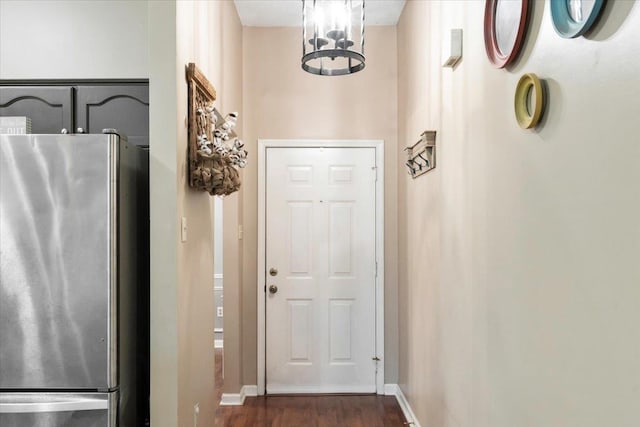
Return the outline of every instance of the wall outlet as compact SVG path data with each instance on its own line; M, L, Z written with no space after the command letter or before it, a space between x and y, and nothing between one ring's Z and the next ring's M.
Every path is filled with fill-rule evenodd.
M217 317L223 317L223 307L217 307Z
M200 412L199 407L199 403L196 403L193 408L193 423L194 427L198 427L198 423L199 413Z

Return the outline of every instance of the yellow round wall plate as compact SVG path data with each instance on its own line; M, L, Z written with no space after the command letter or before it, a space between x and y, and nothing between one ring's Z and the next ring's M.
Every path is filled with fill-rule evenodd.
M514 103L515 113L517 121L520 127L524 129L529 129L535 127L542 117L544 102L544 92L542 83L538 77L532 73L527 73L520 78L516 87Z

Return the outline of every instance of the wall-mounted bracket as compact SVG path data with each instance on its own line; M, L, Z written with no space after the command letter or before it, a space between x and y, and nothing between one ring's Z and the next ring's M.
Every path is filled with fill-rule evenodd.
M457 64L461 61L462 57L463 41L463 34L462 29L450 29L450 50L446 53L447 57L444 60L443 67L455 68Z
M424 131L421 135L421 139L413 145L404 149L407 153L407 160L405 164L409 173L414 179L436 167L436 131Z

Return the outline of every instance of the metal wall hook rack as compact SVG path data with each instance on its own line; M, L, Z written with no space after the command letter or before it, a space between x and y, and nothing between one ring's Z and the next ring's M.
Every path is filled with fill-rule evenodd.
M403 150L407 152L407 160L405 164L408 170L408 172L414 179L436 167L436 131L424 131L421 135L421 139L411 146L407 147Z

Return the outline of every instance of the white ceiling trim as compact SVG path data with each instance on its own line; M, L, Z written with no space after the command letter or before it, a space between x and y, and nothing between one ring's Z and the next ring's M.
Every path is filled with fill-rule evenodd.
M296 27L301 26L302 16L302 0L234 0L239 17L244 26L267 27ZM364 25L396 25L405 4L405 0L366 0L365 7L366 20Z

